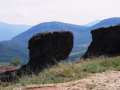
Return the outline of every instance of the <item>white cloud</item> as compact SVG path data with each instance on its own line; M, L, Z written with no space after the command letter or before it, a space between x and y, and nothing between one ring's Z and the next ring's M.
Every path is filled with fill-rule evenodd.
M7 1L11 1L15 3L24 3L35 2L37 0L9 0Z
M91 21L98 19L103 19L113 17L120 17L120 11L119 13L120 5L120 0L2 0L4 1L0 1L0 21L4 21L10 23L15 23L20 24L18 23L25 24L37 24L42 22L51 21L58 21L70 23L76 24L80 24L79 25L88 23ZM16 22L16 15L17 17L17 21L19 21L20 22ZM3 19L3 15L4 13L4 17ZM6 17L7 19L4 18ZM30 22L31 21L33 22Z
M15 16L18 17L26 17L30 15L26 12L24 11L20 11L16 13Z

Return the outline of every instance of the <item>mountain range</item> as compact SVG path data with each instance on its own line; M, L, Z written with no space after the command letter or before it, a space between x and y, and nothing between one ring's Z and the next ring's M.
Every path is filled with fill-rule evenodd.
M92 40L90 32L91 30L96 28L103 27L107 27L112 25L116 25L120 23L120 18L118 17L113 17L115 18L110 18L102 20L98 23L90 27L86 26L77 25L71 24L60 22L52 21L54 22L47 22L41 23L35 26L34 26L31 28L22 33L21 33L18 35L12 38L11 40L5 41L0 42L2 44L4 44L16 47L16 46L19 47L27 48L28 44L28 41L34 34L47 31L65 30L68 30L73 32L74 36L74 47L69 57L69 59L73 60L73 61L77 58L81 57L85 52L86 51L88 46ZM27 55L30 52L26 50ZM13 59L9 58L10 59L9 62L10 60L13 61L11 60ZM18 59L17 57L16 59Z
M34 25L17 25L9 24L2 22L0 22L0 33L1 31L0 36L0 41L9 40L10 40L17 35L27 30L33 26Z
M96 20L94 21L93 21L89 23L84 25L85 26L89 26L90 27L100 22L102 20Z

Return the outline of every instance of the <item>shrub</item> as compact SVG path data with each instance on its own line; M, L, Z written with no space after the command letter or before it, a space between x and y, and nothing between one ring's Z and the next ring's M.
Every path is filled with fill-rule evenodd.
M10 65L17 66L19 66L17 65L23 62L19 59L15 59L17 60L10 62Z

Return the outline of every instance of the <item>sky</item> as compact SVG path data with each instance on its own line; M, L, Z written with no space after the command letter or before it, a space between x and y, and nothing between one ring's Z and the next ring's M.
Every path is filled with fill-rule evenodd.
M86 24L90 22L98 19L101 20L113 17L120 17L120 0L0 0L0 21L5 22L11 24L21 24L32 25L36 25L40 23L45 22L58 21L68 23L80 25L82 25Z

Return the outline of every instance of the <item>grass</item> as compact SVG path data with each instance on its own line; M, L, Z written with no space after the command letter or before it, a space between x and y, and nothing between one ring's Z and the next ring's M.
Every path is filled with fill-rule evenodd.
M89 59L86 60L78 59L76 63L72 64L73 63L69 62L66 64L59 63L59 66L54 66L48 69L44 69L42 72L37 75L31 74L33 75L25 75L21 77L23 78L19 78L19 82L16 83L19 84L22 86L24 86L32 84L51 84L62 83L76 80L88 77L89 76L93 73L99 73L104 72L109 70L120 71L120 56L112 57L106 57L102 56L104 57ZM96 86L95 85L89 86L88 84L88 88L92 88ZM13 85L15 85L14 83Z
M91 90L95 88L97 85L95 84L86 84L86 86L87 90Z
M120 71L120 56L114 57L105 57L103 56L99 58L96 57L96 58L85 60L87 61L78 60L77 63L81 62L82 64L82 68L81 66L82 70L82 71L91 73L95 73L104 72L108 70L113 70Z

